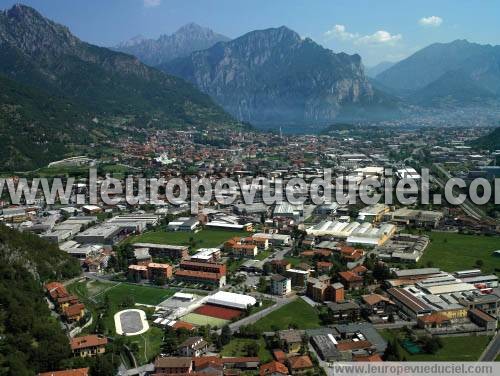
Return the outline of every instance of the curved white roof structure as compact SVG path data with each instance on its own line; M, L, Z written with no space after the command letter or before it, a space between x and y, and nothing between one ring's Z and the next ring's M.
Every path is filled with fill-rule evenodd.
M224 291L220 291L215 294L208 297L207 303L212 304L230 307L240 309L245 309L249 306L252 306L256 304L256 299L250 296L241 294L232 293Z

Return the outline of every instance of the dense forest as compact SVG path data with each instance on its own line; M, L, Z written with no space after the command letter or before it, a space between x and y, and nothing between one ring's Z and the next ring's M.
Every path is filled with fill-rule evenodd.
M78 262L59 250L56 246L45 241L34 235L21 233L10 229L4 226L0 226L0 374L21 376L26 375L33 375L37 372L58 369L66 364L71 356L69 341L56 318L52 317L44 297L43 286L44 282L74 277L81 273Z
M500 149L500 127L498 127L490 133L473 141L472 146L483 149L493 150L497 150Z

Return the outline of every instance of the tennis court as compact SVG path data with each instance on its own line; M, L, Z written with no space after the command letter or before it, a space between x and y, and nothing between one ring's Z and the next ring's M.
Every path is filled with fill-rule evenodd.
M241 310L222 307L217 306L208 304L203 305L194 311L194 313L202 315L216 318L226 320L231 320L239 317L243 314Z

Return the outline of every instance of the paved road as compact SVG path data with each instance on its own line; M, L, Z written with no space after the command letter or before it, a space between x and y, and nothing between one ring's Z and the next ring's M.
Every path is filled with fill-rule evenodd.
M482 354L479 360L482 361L495 361L496 358L499 353L500 355L500 333L499 331Z

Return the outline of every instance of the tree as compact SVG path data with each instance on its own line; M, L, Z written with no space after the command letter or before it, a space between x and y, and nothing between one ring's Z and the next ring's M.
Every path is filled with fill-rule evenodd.
M258 283L257 290L262 293L268 292L267 291L267 282L265 277L261 276Z
M426 336L421 339L422 346L425 352L429 354L434 354L442 347L442 343L440 339L428 336Z
M260 348L259 344L256 342L253 341L248 343L244 345L244 351L248 357L254 357L258 356L258 355Z
M161 348L163 352L167 354L171 354L175 352L177 349L179 344L177 336L175 332L172 328L171 329L170 327L166 329L163 341Z
M113 376L116 374L116 370L110 356L103 355L105 356L98 356L93 363L90 368L90 376Z
M376 280L381 281L389 279L391 274L389 268L384 264L380 263L376 263L373 270L373 276Z
M226 325L222 327L221 332L220 339L222 346L227 345L231 340L231 334L232 336L231 330L228 325Z

